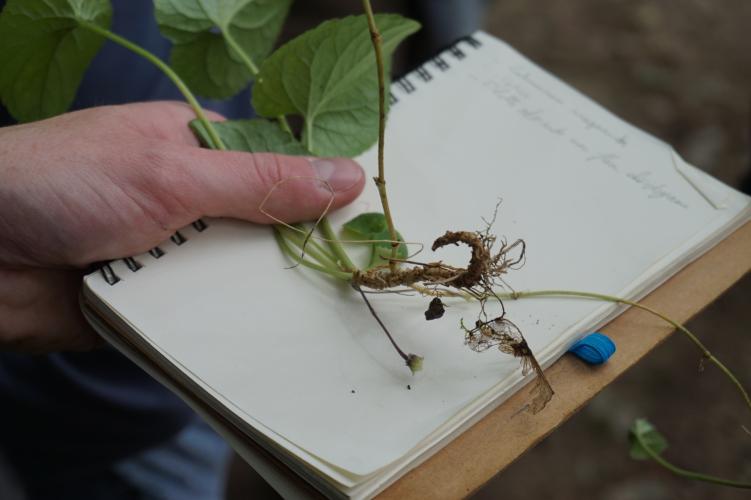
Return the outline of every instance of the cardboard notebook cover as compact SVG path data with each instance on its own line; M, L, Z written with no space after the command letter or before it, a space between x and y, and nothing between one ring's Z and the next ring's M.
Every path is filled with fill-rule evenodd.
M111 342L142 364L153 364L184 397L209 408L217 419L260 445L326 493L365 498L382 490L399 475L416 466L527 383L516 360L495 351L478 354L466 348L458 320L475 321L478 305L452 301L443 320L425 323L426 298L374 294L372 301L405 350L425 356L425 370L413 378L391 348L359 297L347 287L304 269L289 269L269 229L237 221L209 220L182 232L184 244L164 243L160 259L149 253L134 257L141 267L117 261L85 279L84 300L90 317ZM502 201L493 231L504 239L524 238L527 245L527 264L506 278L515 289L577 289L640 299L749 219L749 199L684 162L668 145L625 123L485 33L477 33L394 84L387 137L390 198L397 223L406 240L428 244L447 230L483 230L500 197ZM604 324L622 309L585 299L509 302L506 314L520 327L542 365L549 366L589 329ZM335 227L358 214L380 209L376 189L371 185L356 203L330 216ZM465 264L468 251L458 247L420 255L416 258ZM374 149L358 159L369 172L376 171Z

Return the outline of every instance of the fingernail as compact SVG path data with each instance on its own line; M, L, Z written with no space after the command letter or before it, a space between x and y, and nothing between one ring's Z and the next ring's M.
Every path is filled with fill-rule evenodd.
M334 191L339 192L346 191L350 189L360 182L364 174L360 166L355 162L351 160L342 158L333 158L327 159L315 158L311 158L310 162L318 178L328 183Z

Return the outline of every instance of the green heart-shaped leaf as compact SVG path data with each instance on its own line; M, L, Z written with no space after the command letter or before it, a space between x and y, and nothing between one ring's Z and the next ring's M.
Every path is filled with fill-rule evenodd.
M392 247L390 234L384 214L380 213L365 213L357 216L343 225L343 229L352 235L358 241L365 241L380 240L372 243L370 260L367 269L386 264L391 255ZM401 243L398 247L396 257L400 259L406 259L408 255L408 250L406 244ZM403 242L404 238L397 231L398 241Z
M281 47L263 63L253 93L253 106L259 114L269 117L290 114L301 115L304 119L303 142L312 153L321 156L356 156L376 142L378 134L378 88L375 58L366 18L358 16L325 22ZM419 23L396 15L378 15L375 20L382 35L384 56L388 60L400 41L419 29Z
M45 118L65 112L72 103L85 71L101 46L104 38L82 26L82 23L89 23L108 30L111 20L111 6L109 0L9 0L0 14L0 98L7 109L19 121L31 121Z
M357 216L343 225L343 228L356 236L366 239L372 239L372 235L380 233L388 230L387 222L383 213L364 213Z
M388 264L392 249L391 237L389 230L384 231L373 235L372 240L386 240L374 243L372 249L371 258L368 267L369 269L380 265ZM408 252L406 244L400 243L397 249L396 258L401 259L406 259L408 255ZM397 231L397 241L404 242L402 235Z
M162 33L174 43L170 63L192 90L202 96L219 99L227 98L237 93L248 85L252 77L246 61L256 66L269 54L284 22L292 0L155 0L156 18Z
M637 419L629 430L630 450L630 457L637 460L646 460L651 458L650 454L644 448L641 443L642 442L655 454L660 455L668 446L666 438L656 430L656 429L650 422L645 419Z
M291 134L281 129L277 123L262 119L252 119L250 120L238 120L219 122L214 122L213 125L219 136L229 150L258 153L263 152L271 152L292 155L308 155L309 153ZM190 124L191 128L204 146L213 147L213 143L202 122L194 119Z

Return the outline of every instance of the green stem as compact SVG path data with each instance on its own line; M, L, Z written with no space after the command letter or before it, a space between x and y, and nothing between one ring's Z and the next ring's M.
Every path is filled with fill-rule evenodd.
M307 117L304 124L304 131L302 135L303 142L305 147L307 151L313 153L313 146L314 148L312 131L313 129L313 118Z
M277 120L282 130L293 136L294 136L294 134L285 116L283 115L279 115L278 117L277 115Z
M386 187L384 150L386 117L385 102L385 67L382 46L382 37L378 29L370 0L363 0L363 7L365 11L375 54L378 78L379 102L379 129L378 152L378 177L374 179L377 186L391 241L391 254L390 267L393 272L396 268L396 259L399 245L398 236L393 220L389 204Z
M258 68L252 60L239 45L231 34L229 30L222 30L222 34L224 39L231 49L233 49L240 58L253 77L256 77L259 71Z
M258 76L259 70L255 63L236 41L229 30L222 30L223 37L226 42L237 54L254 79ZM276 118L281 128L292 136L292 130L285 116L280 114Z
M212 124L206 116L202 107L188 87L183 81L167 64L150 52L122 37L108 30L86 21L79 21L80 26L100 35L145 58L156 66L174 83L190 105L198 118L206 129L213 143L220 149L225 150L226 148Z
M284 238L290 241L302 251L306 255L308 255L317 261L323 266L335 271L340 271L340 269L336 262L336 257L330 256L329 252L321 248L322 252L316 247L311 239L306 239L303 235L291 230L287 228L279 228Z
M659 312L649 307L627 299L603 294L588 292L565 290L541 290L537 291L514 292L498 294L500 298L505 298L514 300L524 298L563 296L580 297L588 298L615 303L625 304L648 312L660 318L668 323L688 337L696 346L701 351L703 356L716 366L734 383L744 400L749 409L751 409L751 398L748 393L733 372L714 356L694 334L681 324Z
M695 480L744 489L751 489L751 483L746 483L717 477L701 473L690 471L676 466L669 462L653 451L637 432L633 434L640 445L653 460L671 472L682 477Z
M324 256L332 263L338 267L336 263L336 257L329 249L324 247L313 238L312 237L308 239L307 245L311 246ZM306 233L311 229L302 224L295 224L292 226Z
M330 275L332 277L340 280L351 281L352 277L352 274L333 270L314 263L306 259L300 257L289 245L287 241L281 233L278 227L274 227L274 235L279 246L286 255L299 264L319 272Z
M325 217L320 221L319 228L329 247L338 260L338 262L343 269L348 272L354 272L357 268L351 260L337 237L327 217Z
M223 35L225 40L232 50L236 52L254 79L258 76L258 68L249 56L239 45L229 31L223 31ZM334 253L333 259L338 258L348 271L354 270L350 260L335 235L331 230L331 235L326 238L330 240L329 245ZM333 264L337 273L339 266L329 258L328 252L320 253L309 247L303 249L304 241L294 240L298 247L308 253L324 267L329 268L328 264ZM293 133L285 115L278 115L277 120L281 128L292 136ZM321 224L326 225L330 228L327 218L324 217ZM306 150L311 151L311 145L308 140L306 144ZM305 264L305 260L301 258L300 263L309 267L310 265ZM290 238L291 233L287 233L287 238ZM328 270L334 272L334 268ZM308 240L308 244L312 243Z

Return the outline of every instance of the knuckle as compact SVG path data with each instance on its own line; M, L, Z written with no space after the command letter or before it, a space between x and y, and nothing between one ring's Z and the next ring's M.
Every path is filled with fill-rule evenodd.
M164 229L171 229L170 220L181 219L186 215L193 214L194 210L189 202L193 184L188 170L181 162L178 154L167 144L161 141L145 143L137 154L137 168L141 175L137 175L135 181L135 192L131 199L138 195L139 205L144 213Z
M265 155L254 155L255 169L259 182L266 188L271 189L276 187L291 176L290 170L279 155L271 154Z
M138 151L138 161L141 166L148 169L152 173L159 173L172 168L171 155L163 141L153 141L145 140L142 144Z

